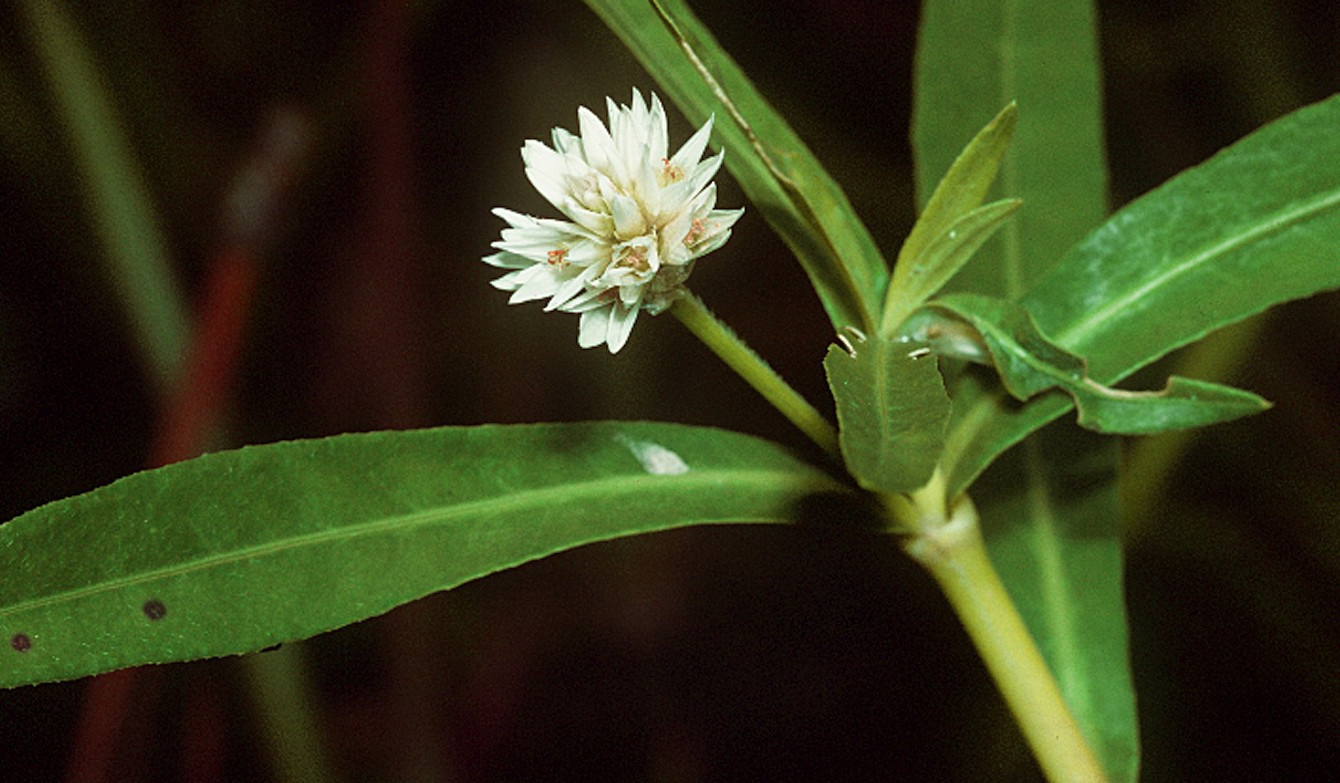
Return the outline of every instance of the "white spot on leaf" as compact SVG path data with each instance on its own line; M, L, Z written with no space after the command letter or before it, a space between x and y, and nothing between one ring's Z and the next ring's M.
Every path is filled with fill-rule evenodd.
M618 434L615 438L626 447L639 462L647 473L654 475L679 475L689 471L689 467L679 455L673 451L653 442L635 440L623 434Z

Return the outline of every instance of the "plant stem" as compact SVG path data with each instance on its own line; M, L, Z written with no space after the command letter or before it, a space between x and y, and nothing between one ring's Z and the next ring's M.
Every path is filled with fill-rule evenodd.
M817 444L831 455L837 457L839 453L837 432L829 422L732 331L711 313L699 299L691 293L686 292L671 306L671 312L694 334L768 401Z
M932 522L932 509L923 509L926 513L903 548L929 571L944 593L979 651L1048 780L1057 782L1106 781L1105 774L1064 701L1061 692L989 558L979 529L977 512L966 495L957 500L948 519Z
M313 690L308 669L299 644L288 644L271 651L249 655L240 659L256 710L264 727L264 739L268 742L275 778L286 783L320 780L329 781L340 780L332 774L318 723L318 714L313 703Z

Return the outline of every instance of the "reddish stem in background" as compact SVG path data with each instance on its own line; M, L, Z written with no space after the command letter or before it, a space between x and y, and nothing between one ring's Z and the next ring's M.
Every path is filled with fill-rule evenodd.
M220 424L234 380L259 266L259 251L275 207L291 178L307 138L306 120L291 110L280 110L271 121L260 150L239 173L228 193L223 220L226 241L212 256L195 335L177 391L161 407L155 438L150 448L149 467L157 467L196 456L203 451ZM65 777L67 783L99 783L108 780L137 675L134 668L107 673L89 680ZM208 769L218 760L193 759L190 763ZM193 746L216 753L223 744L205 743Z

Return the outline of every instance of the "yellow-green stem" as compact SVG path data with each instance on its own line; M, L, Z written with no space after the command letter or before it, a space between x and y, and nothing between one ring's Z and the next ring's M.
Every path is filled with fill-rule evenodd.
M990 671L1048 780L1057 782L1106 781L1105 774L1063 699L1060 690L990 560L981 535L975 509L965 496L954 503L949 518L938 524L919 524L916 533L905 542L905 550L926 568L941 587Z
M831 455L839 456L837 432L829 422L736 335L710 312L698 298L687 292L673 304L671 310L685 326L768 401L816 443Z

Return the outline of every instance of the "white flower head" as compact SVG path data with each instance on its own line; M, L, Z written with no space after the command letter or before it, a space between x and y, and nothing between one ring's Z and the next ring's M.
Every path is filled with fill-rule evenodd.
M657 96L652 94L649 106L635 88L630 106L617 105L608 98L608 128L588 108L578 108L579 135L557 127L552 134L553 147L528 139L521 150L527 176L539 192L570 220L536 218L502 208L492 210L510 225L491 246L500 251L482 259L488 264L512 270L491 284L512 293L509 304L548 298L545 309L581 313L578 342L584 349L605 343L612 354L623 347L640 310L655 315L669 307L679 295L696 259L723 245L743 210L715 210L716 187L711 180L720 166L724 152L702 160L712 126L711 118L672 156L668 155L666 114Z

